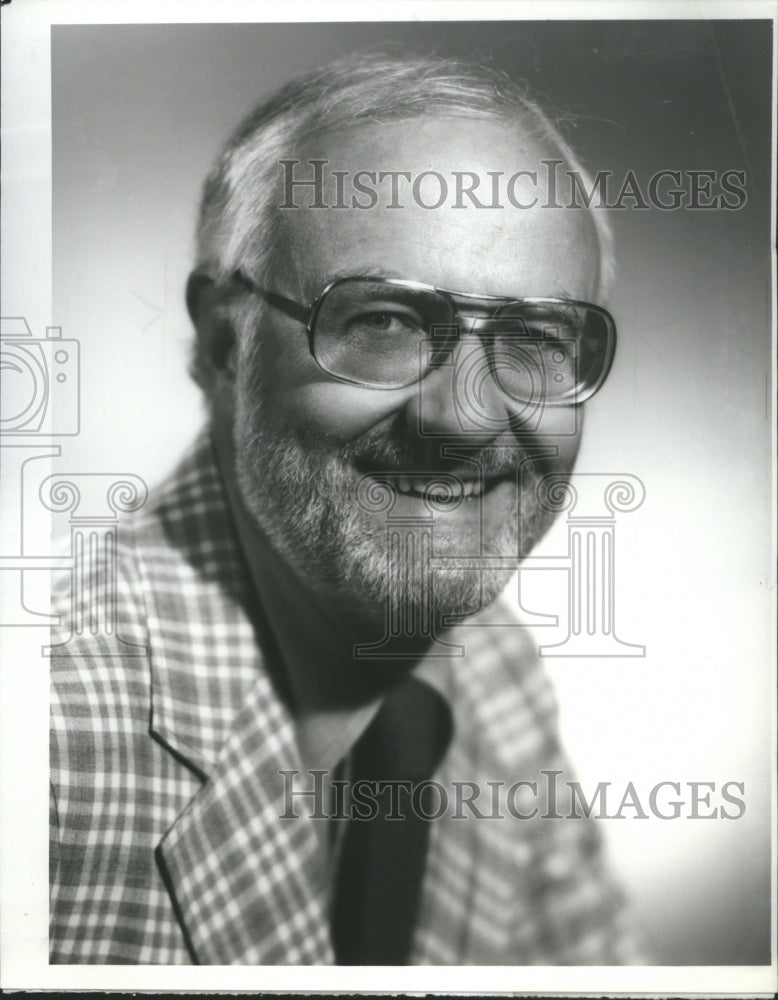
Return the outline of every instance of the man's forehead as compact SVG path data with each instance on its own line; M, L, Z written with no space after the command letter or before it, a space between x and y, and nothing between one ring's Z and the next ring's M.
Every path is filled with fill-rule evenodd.
M558 150L551 142L538 135L538 125L527 119L468 114L463 112L421 116L413 118L381 121L365 120L308 135L295 146L294 156L304 160L318 158L328 159L328 169L392 171L412 170L483 171L490 169L516 170L534 163L538 165L543 158L558 155Z
M361 273L410 278L449 288L501 295L560 294L569 287L580 297L591 296L598 265L597 238L588 212L547 208L549 164L562 158L548 142L540 140L518 121L451 116L362 124L311 137L298 146L280 176L279 194L287 208L279 211L275 263L289 282L284 290L311 298L334 276Z

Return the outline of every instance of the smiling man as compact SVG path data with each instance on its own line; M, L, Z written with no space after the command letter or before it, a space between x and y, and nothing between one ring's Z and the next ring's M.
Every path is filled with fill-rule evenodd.
M594 213L560 208L548 187L549 163L582 169L550 121L516 83L487 67L465 61L348 59L292 84L264 103L235 133L205 185L198 236L198 259L186 296L197 335L193 370L208 400L208 428L148 509L121 536L118 637L70 641L54 659L51 958L54 962L404 964L612 964L636 959L618 894L604 869L593 825L562 806L552 778L569 772L557 742L553 700L529 643L500 596L515 569L554 520L543 488L566 479L576 462L583 405L606 378L615 345L614 323L601 304L609 268L609 234Z

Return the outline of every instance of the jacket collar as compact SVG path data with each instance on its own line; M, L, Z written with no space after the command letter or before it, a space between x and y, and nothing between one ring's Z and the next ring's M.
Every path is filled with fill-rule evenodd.
M272 637L261 618L231 520L209 433L202 433L135 529L135 552L145 597L151 674L151 732L201 774L209 775L246 699L259 677L276 676L272 668L275 655Z

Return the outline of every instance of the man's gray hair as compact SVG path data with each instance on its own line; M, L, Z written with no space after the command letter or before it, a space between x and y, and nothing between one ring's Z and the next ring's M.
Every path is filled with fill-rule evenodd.
M527 85L486 62L474 58L425 56L398 57L373 54L360 54L344 58L289 83L260 104L238 128L225 147L204 185L197 232L197 269L218 281L227 280L238 267L260 280L273 251L274 223L279 191L279 161L289 158L303 138L353 124L406 120L426 116L456 116L498 118L520 123L523 132L545 142L588 182L588 174L560 132L561 115L555 124L529 94ZM600 247L599 274L600 290L609 284L613 263L611 230L603 213L591 212ZM193 375L201 382L200 359L195 358Z

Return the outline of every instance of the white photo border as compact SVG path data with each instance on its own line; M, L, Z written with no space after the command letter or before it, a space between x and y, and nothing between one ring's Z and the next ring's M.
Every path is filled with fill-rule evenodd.
M687 967L591 968L527 967L466 968L452 967L369 969L337 967L209 967L49 966L48 961L48 811L46 790L48 767L48 670L41 667L40 648L45 642L45 629L3 629L2 770L2 984L5 989L362 992L419 991L441 993L644 994L771 995L777 986L775 944L771 967ZM51 322L51 140L50 31L53 24L207 23L365 19L362 3L299 3L293 8L244 0L224 0L217 9L212 3L135 0L16 0L3 8L2 103L3 135L2 287L5 316L21 303L32 330L41 330ZM776 3L757 0L742 2L488 2L391 2L372 2L369 20L615 19L762 18L776 20ZM775 867L773 863L772 924L775 929ZM775 247L775 194L773 190L772 242ZM776 815L773 801L773 851L776 838ZM775 333L775 290L773 286L773 337ZM772 747L774 788L776 752ZM773 177L776 167L773 137Z

